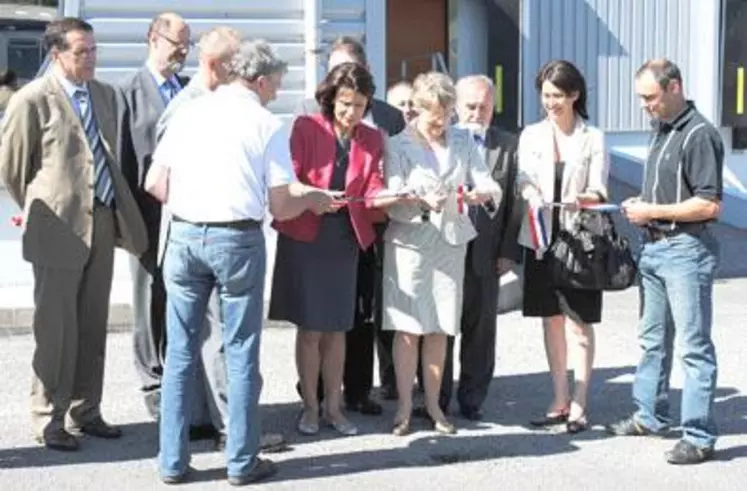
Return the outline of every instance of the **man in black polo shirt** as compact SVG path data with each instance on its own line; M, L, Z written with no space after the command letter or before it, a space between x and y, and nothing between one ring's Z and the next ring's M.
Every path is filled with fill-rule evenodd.
M624 215L634 224L643 228L644 241L639 264L642 294L642 314L639 330L639 341L643 350L633 386L633 396L637 409L635 415L607 427L609 432L616 435L641 436L664 432L670 424L668 395L675 331L680 342L681 361L685 371L681 410L682 439L665 456L670 464L696 464L712 458L716 435L713 406L717 369L715 349L711 338L713 281L718 262L718 246L708 225L718 218L721 208L724 147L717 129L683 96L681 71L670 60L652 60L645 63L636 74L636 91L644 107L653 119L655 128L644 172L641 196L623 202Z

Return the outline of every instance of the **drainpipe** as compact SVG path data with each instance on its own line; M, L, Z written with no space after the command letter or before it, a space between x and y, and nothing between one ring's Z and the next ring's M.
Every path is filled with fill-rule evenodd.
M304 92L305 98L311 98L313 97L320 79L320 63L319 56L323 52L320 40L320 29L322 5L322 0L304 0L303 4L304 12L304 40L305 72L304 76L305 84L305 88Z

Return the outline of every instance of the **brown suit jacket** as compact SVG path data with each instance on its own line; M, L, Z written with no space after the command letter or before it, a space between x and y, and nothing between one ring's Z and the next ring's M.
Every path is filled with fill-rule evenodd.
M93 230L94 178L93 156L80 120L60 83L51 73L27 84L14 95L3 118L0 145L0 175L13 199L24 211L23 258L39 266L79 269L88 261ZM129 188L115 160L113 150L118 135L117 108L118 101L115 90L111 86L92 80L88 85L93 108L107 156L115 194L116 244L138 256L147 248L147 237L143 220Z

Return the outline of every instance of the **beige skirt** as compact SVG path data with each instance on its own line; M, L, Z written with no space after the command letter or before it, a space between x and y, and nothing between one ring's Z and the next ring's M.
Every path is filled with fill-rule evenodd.
M456 246L445 243L438 233L434 233L432 239L421 242L416 246L389 241L385 243L383 275L383 329L398 331L419 335L436 333L454 335L458 333L461 320L463 293L464 264L467 244Z

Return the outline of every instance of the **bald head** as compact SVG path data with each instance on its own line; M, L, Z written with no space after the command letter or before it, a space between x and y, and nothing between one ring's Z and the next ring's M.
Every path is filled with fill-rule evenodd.
M149 57L148 61L152 68L167 78L178 72L183 68L190 46L190 31L188 26L181 16L173 12L164 12L155 17L149 26L148 33Z
M241 41L241 34L235 29L223 26L219 26L211 29L202 35L198 43L199 57L199 72L206 87L213 91L219 85L224 83L228 80L230 62L240 47Z
M466 125L471 125L478 126L485 130L490 124L494 110L494 89L493 82L487 77L483 75L471 75L462 78L456 83L457 99L457 103L456 107L459 118L459 122Z

